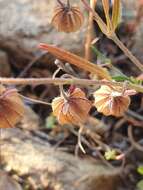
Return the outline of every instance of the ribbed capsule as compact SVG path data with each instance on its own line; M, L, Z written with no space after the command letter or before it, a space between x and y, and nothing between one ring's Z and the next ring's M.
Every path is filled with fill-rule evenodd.
M127 94L129 93L122 93L122 89L120 89L117 87L116 89L108 86L103 85L103 86L94 93L94 97L95 99L94 104L97 109L97 111L102 113L107 116L112 115L118 117L122 116L128 108L130 103L130 98Z
M6 89L5 87L1 85L0 88L0 128L9 128L14 127L14 125L20 121L24 114L24 105L16 89Z
M90 101L86 98L85 94L81 89L77 88L76 88L72 91L68 91L67 95L67 99L66 100L63 96L57 97L52 101L52 105L53 113L57 118L60 124L73 124L78 125L79 123L83 123L87 120L88 114L90 110L92 105Z
M52 23L55 28L59 31L68 33L77 31L82 25L84 20L84 18L82 12L81 12L79 7L75 6L64 5L62 6L63 5L59 5L55 8L54 13L52 19Z

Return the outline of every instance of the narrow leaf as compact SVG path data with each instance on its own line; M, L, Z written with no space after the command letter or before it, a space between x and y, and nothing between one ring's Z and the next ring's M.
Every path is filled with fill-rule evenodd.
M107 70L106 70L101 67L90 62L83 58L71 53L60 48L56 47L55 46L41 43L39 46L39 48L40 48L47 51L51 53L58 58L64 60L69 63L74 65L84 70L94 74L98 76L103 79L111 80L111 78Z
M94 19L97 23L102 32L106 35L108 35L108 28L101 18L100 19L99 14L98 16L96 12L95 11L94 18Z
M100 28L102 32L106 35L108 34L108 33L107 29L108 30L107 26L98 14L97 12L92 9L86 1L87 0L81 0L87 9L91 12L92 12L93 16L94 16L94 20L96 21Z
M143 175L143 166L139 166L137 169L138 173L141 175Z
M117 76L114 76L111 78L118 82L128 81L132 81L129 79L131 78L121 75Z
M106 58L105 55L100 52L95 46L91 46L91 48L95 54L101 61L108 62L110 63L111 62L110 59Z
M113 30L112 29L112 26L109 13L109 0L102 0L103 7L105 14L107 25L109 31Z
M115 30L119 22L121 14L121 9L120 0L114 0L112 14L112 23L114 30Z

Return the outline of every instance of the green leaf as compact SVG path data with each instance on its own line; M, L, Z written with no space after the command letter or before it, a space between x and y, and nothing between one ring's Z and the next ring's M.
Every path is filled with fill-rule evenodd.
M139 166L137 169L137 172L141 175L143 175L143 166Z
M143 180L140 180L137 184L137 189L139 190L143 190Z
M56 118L52 115L51 114L48 118L47 116L46 123L45 127L49 129L55 128L54 127L56 122Z
M119 75L117 76L113 76L112 79L118 82L121 82L128 81L134 84L138 85L142 85L143 81L139 80L138 80L135 78L131 76L132 77L128 77L124 75Z
M105 155L106 160L115 160L116 158L116 151L114 150L108 150L107 152L106 150L104 157Z
M112 79L118 82L129 81L131 82L131 79L130 78L125 76L120 75L118 76L113 76Z
M139 80L131 76L130 78L131 82L138 85L142 85L143 84L143 80Z
M106 57L106 56L99 51L95 46L91 46L91 48L95 54L98 58L99 59L105 63L106 62L107 63L111 63L111 60L107 58Z

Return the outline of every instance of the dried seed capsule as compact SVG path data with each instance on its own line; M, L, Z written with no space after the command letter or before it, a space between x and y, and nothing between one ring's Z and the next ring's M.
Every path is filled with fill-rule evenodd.
M94 104L97 109L97 111L102 113L107 116L112 115L118 117L122 116L123 115L126 110L127 112L128 107L130 103L130 97L128 95L128 90L123 93L122 94L122 89L117 87L116 89L108 86L103 85L100 89L95 92L94 95L95 100Z
M57 97L52 101L52 105L53 113L57 118L60 124L73 124L77 125L80 123L84 123L86 120L91 107L92 106L90 101L85 97L85 93L80 89L79 88L75 88L75 89L68 91L67 95L67 99L61 96L62 97Z
M8 128L12 127L18 122L19 122L22 117L24 113L24 105L21 99L18 94L16 89L7 89L3 86L0 86L0 128Z
M84 20L83 14L82 13L79 8L80 7L74 6L72 6L68 4L67 5L63 4L63 6L61 5L59 5L55 8L54 13L52 19L52 23L58 31L64 32L68 33L77 31L82 25Z

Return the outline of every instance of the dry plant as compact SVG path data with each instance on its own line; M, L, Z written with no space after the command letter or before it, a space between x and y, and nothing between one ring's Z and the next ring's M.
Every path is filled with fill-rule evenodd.
M91 7L86 0L81 0L86 9L89 13L89 21L88 36L86 50L86 58L83 58L60 48L47 44L40 44L39 48L52 54L60 60L62 60L83 70L96 76L98 80L88 79L80 79L69 71L68 75L57 78L56 75L62 68L64 72L65 70L64 66L58 66L58 70L54 74L54 78L0 78L1 87L0 88L0 128L14 127L17 122L19 122L24 113L24 105L22 102L23 96L14 89L9 89L6 85L38 85L42 84L47 85L49 84L58 85L60 90L60 96L53 99L51 104L44 102L49 105L52 106L53 112L60 124L72 124L80 127L78 138L79 138L78 144L84 153L84 149L81 145L81 133L84 127L84 123L88 120L91 107L96 107L98 111L106 115L112 115L116 117L121 117L128 109L131 101L129 96L140 92L143 93L143 87L140 81L134 80L126 80L126 77L122 82L118 82L118 80L114 80L108 70L100 66L90 62L90 48L93 35L92 36L93 28L93 19L97 22L102 32L117 45L132 62L134 64L138 67L141 72L143 72L143 66L140 62L125 46L118 38L115 32L119 22L121 12L120 9L120 0L114 0L112 11L112 16L109 15L109 0L102 0L103 7L106 19L106 24L101 18L94 9L97 1L91 0ZM71 5L69 0L65 4L61 0L57 0L58 4L54 11L52 21L53 26L59 31L68 32L66 33L78 31L83 23L84 16L79 7ZM77 86L92 87L96 86L101 88L95 90L93 103L89 101L84 92ZM64 85L70 85L68 92L64 90ZM42 102L30 99L30 100L38 103L45 103ZM104 146L99 140L98 143Z

